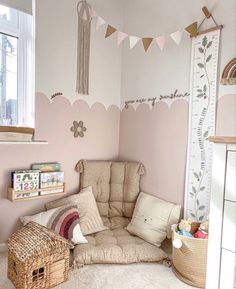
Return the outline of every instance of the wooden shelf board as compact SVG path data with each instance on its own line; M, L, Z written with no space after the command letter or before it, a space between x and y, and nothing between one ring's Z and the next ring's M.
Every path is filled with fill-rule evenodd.
M0 141L0 145L10 145L8 144L13 145L19 144L23 145L21 144L28 145L46 145L49 143L46 141L42 141L38 140L40 141Z
M16 192L12 189L14 188L8 188L8 199L13 202L26 201L30 200L39 199L46 197L63 195L67 194L65 192L65 182L64 185L55 187L41 188L33 190L18 191ZM59 189L63 189L63 192L47 194L35 196L30 197L16 198L15 197L16 194L20 194L31 193L49 191L57 190Z
M47 197L59 196L63 196L67 194L64 192L60 193L48 194L38 196L21 198L12 200L12 202L16 202L27 201L33 200L40 199Z
M65 182L64 185L52 187L42 188L40 188L32 190L16 191L13 190L13 188L9 188L9 190L11 193L22 194L27 193L31 193L45 191L49 191L53 190L64 189L65 187Z
M236 135L235 137L219 136L212 136L207 139L211 142L218 143L234 144L236 144Z
M207 29L203 31L198 31L197 33L197 37L199 35L205 34L212 31L218 30L221 29L219 30L223 29L224 26L222 25L218 25L209 29ZM191 38L196 37L196 36L190 35Z

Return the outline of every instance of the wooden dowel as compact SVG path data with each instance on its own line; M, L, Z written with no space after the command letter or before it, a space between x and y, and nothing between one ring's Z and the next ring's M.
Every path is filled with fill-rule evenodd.
M197 36L199 35L205 34L212 31L218 30L223 28L223 25L219 25L215 27L213 27L211 28L203 31L199 31L197 34ZM196 36L190 35L191 39L193 37L196 37Z

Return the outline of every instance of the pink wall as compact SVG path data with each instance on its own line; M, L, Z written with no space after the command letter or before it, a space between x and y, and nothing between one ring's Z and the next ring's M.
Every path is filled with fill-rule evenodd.
M169 107L163 102L158 102L152 110L145 104L141 104L136 111L131 107L125 109L121 112L120 129L120 144L119 157L122 159L137 160L142 162L146 168L146 174L142 179L141 189L166 200L183 204L184 198L184 187L187 144L188 118L188 102L184 100L177 100ZM223 95L218 102L217 109L216 133L219 135L236 136L236 95Z
M65 173L66 191L69 194L77 192L79 181L78 175L75 171L74 168L78 160L83 159L116 159L118 155L119 133L119 124L120 112L118 108L112 105L107 111L103 105L96 103L90 109L85 101L81 100L76 101L72 106L65 97L57 97L51 104L46 96L37 93L36 102L36 139L49 141L48 145L0 145L0 243L5 242L7 238L19 225L18 218L23 215L36 213L43 210L45 203L52 199L51 197L44 198L39 200L20 202L10 202L7 198L7 189L10 185L10 172L19 169L29 169L32 163L48 162L59 161L62 165L62 169ZM78 121L82 120L87 128L84 138L74 138L70 128L74 120Z
M188 122L188 103L184 100L176 100L169 109L167 104L161 101L157 103L152 110L145 104L140 105L135 112L133 108L123 109L121 115L120 138L120 158L140 161L145 165L146 173L142 180L141 189L145 191L158 196L164 199L175 202L182 202L183 198L183 187L185 172Z
M62 170L65 171L66 193L71 194L77 192L79 181L78 175L74 170L75 165L79 159L117 159L119 154L119 159L142 161L146 168L146 175L142 178L141 189L167 200L183 204L184 194L184 185L187 142L188 116L188 103L184 100L177 100L169 107L163 102L158 102L152 110L145 104L140 105L136 111L131 107L120 112L116 106L111 106L107 111L102 104L95 103L90 109L85 101L79 99L72 106L65 97L57 97L52 103L42 94L37 94L36 101L36 139L46 140L50 143L46 145L0 145L0 243L5 242L7 238L19 225L18 218L23 215L36 213L43 210L45 203L52 199L52 197L39 200L21 202L17 203L11 202L7 199L7 189L10 184L10 172L19 169L28 169L32 163L59 161L62 165ZM236 136L236 95L225 95L218 101L217 118L217 134ZM74 120L83 120L87 130L84 138L74 138L70 128Z

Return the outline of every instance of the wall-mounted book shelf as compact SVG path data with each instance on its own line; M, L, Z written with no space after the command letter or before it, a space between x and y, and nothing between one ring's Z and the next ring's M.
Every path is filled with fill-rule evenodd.
M18 191L14 191L13 188L8 188L8 199L13 202L26 201L38 199L48 197L57 196L61 195L59 196L65 195L65 182L62 186L58 186L46 188L42 188L31 190ZM60 189L60 192L56 192L59 191Z
M31 141L2 141L1 139L0 144L1 145L48 145L48 142L46 141L37 140Z

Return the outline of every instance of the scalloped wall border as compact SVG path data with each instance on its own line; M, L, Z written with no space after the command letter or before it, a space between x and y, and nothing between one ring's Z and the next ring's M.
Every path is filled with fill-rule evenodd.
M38 97L42 96L46 97L49 102L52 103L56 101L61 98L66 100L70 106L72 106L77 102L82 102L88 106L91 110L94 106L98 105L102 107L105 111L111 110L113 108L120 110L120 109L117 105L113 104L109 105L110 106L105 106L103 103L99 102L95 102L91 104L89 104L86 100L79 98L73 101L72 101L67 97L62 94L61 96L61 94L52 99L46 94L42 92L36 92L36 97Z
M58 94L57 96L52 99L46 94L42 92L36 92L36 96L44 95L48 100L51 103L55 101L59 98L63 98L67 100L70 105L74 105L76 102L80 101L86 103L89 108L91 109L96 105L101 105L105 110L109 110L113 108L112 107L119 109L121 111L126 110L125 105L126 105L125 102L120 105L120 107L114 104L109 105L107 106L100 102L95 102L91 104L84 99L80 98L77 99L72 101L69 98L62 94ZM164 100L157 100L154 105L153 107L150 101L149 101L141 103L138 103L138 101L133 101L138 105L129 104L128 110L131 107L136 111L140 105L147 105L150 109L151 110L159 103L165 103L168 107L169 109L172 105L172 104L179 100L183 100L184 101L189 102L188 99L184 98L176 98L172 100L168 99L168 101ZM128 102L130 101L128 100L127 100Z
M129 108L125 108L125 103L122 103L120 107L114 104L107 106L100 102L95 102L91 104L89 104L86 100L79 98L73 101L72 101L68 98L62 94L61 96L61 94L52 99L44 93L40 92L36 92L36 96L38 96L42 95L46 97L50 103L52 103L57 100L55 99L61 98L66 100L71 106L75 104L77 102L82 102L88 106L91 109L98 105L100 106L106 111L113 109L117 109L121 111L125 111L131 109L135 111L137 111L139 107L145 105L152 111L158 104L163 103L167 105L169 109L170 109L173 104L177 101L183 101L189 103L189 100L185 98L174 98L176 99L170 101L160 100L156 101L154 106L152 106L150 102L146 102L140 103L134 102L138 105L129 104ZM220 95L217 100L217 103L224 95L231 94L235 94L233 93L227 93Z

